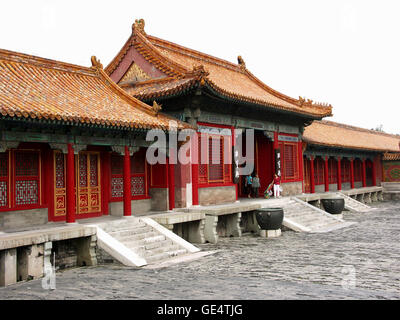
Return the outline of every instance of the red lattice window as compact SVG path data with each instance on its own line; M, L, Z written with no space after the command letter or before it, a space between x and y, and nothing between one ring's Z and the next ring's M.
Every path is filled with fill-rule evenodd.
M25 206L30 205L39 204L40 196L40 172L39 168L40 158L38 152L30 151L15 151L14 155L15 163L15 206Z
M142 196L146 195L146 166L145 149L142 149L132 155L131 160L131 193L132 197L138 196Z
M230 162L231 155L229 152L229 159L225 153L225 147L230 153L231 147L231 136L213 135L205 133L198 133L198 159L199 163L198 167L199 177L199 184L227 183L231 183L231 174L232 166Z
M281 152L282 175L282 180L293 180L297 179L299 174L298 165L298 156L297 143L284 142L280 142L279 144Z
M132 197L139 196L143 196L147 195L146 178L146 169L145 148L132 155L131 159L131 193ZM115 200L121 200L123 196L123 178L124 156L116 154L112 154L111 159L111 197Z
M116 154L112 154L111 157L111 197L114 198L122 198L123 196L123 167L124 161L123 156Z
M328 178L329 184L332 184L337 183L337 163L336 159L332 158L329 158L328 163Z
M9 188L8 183L9 179L8 174L9 170L8 161L8 156L9 158L8 152L4 152L6 153L0 153L0 208L5 208L9 205L8 198L8 192Z
M322 158L318 157L314 159L314 173L315 185L320 185L324 184L324 161Z
M207 184L208 182L208 165L207 167L208 160L208 156L207 145L201 142L207 142L207 135L203 135L199 133L198 136L198 167L199 175L198 173L199 179L199 183L202 184Z
M90 161L89 165L90 175L90 187L97 187L99 183L98 170L98 155L96 154L90 154L89 157Z
M362 180L362 164L361 160L357 159L355 160L354 161L354 181L357 182L361 182Z
M344 182L350 182L351 180L351 174L350 161L346 158L345 158L341 160L341 181Z
M208 178L209 182L223 182L224 178L224 168L223 159L224 161L223 152L223 137L209 137L209 156L208 173L209 177Z

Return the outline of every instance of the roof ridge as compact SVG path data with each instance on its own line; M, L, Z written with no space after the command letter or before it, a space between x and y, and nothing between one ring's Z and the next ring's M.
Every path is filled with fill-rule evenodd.
M239 65L224 59L216 57L212 55L201 52L197 50L193 49L177 44L173 42L156 37L155 36L147 35L146 37L154 40L154 41L162 43L167 46L168 49L173 50L175 49L171 47L176 47L176 48L184 51L185 52L179 51L179 52L187 55L191 57L221 66L243 74L243 70ZM160 47L166 47L162 45L158 44Z
M124 100L130 104L133 103L145 112L149 114L154 116L157 114L152 107L130 95L112 80L105 71L99 60L94 56L93 55L91 59L92 63L92 68L94 68L97 72L100 78L108 84L114 92L118 93Z
M92 76L97 76L93 68L60 61L27 54L8 50L4 49L0 49L0 60L5 60L20 63L31 65L35 65L39 67L50 69L63 71L67 72L80 73Z
M117 86L124 87L131 87L133 84L136 88L136 86L141 86L151 84L163 83L167 82L171 82L179 80L185 79L189 80L191 78L195 79L196 78L195 76L182 78L183 79L177 79L173 77L169 76L168 77L158 78L156 78L144 80L133 82L134 81L129 81L117 84L119 85Z
M314 100L307 99L307 101L303 98L299 97L299 100L284 94L272 88L263 82L254 75L247 69L245 69L246 74L259 85L267 91L276 96L286 101L296 105L300 107L307 105L314 107L321 107L332 110L332 108L331 104L325 104L312 101Z
M173 73L176 73L181 76L190 71L184 66L166 57L160 52L158 48L157 48L147 39L147 35L137 31L135 28L133 29L135 33L133 34L132 38L134 45L138 46L139 44L138 42L142 45L146 46L146 49L152 51L151 53L155 54L158 61L165 65L172 70ZM147 60L148 60L145 56L143 57ZM137 40L141 40L141 41L137 41Z
M342 123L336 122L329 120L317 120L314 122L318 122L320 123L334 126L343 128L350 129L356 131L368 132L372 134L377 134L379 135L392 137L396 138L400 138L400 135L396 134L392 134L384 132L374 130L370 129L363 128L354 126L355 125L350 125Z

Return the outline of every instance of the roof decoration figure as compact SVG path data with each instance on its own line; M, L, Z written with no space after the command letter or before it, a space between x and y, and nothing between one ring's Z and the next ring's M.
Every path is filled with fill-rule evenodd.
M145 24L145 23L144 19L136 19L133 25L132 24L132 29L133 33L138 32L145 34L146 34L144 30Z
M162 105L159 104L155 101L153 101L153 103L152 107L155 113L155 115L158 115L158 112L162 109Z
M103 69L103 65L99 62L101 61L95 57L97 56L92 56L91 59L92 67L96 69Z
M239 55L237 59L238 59L238 63L241 68L242 69L246 69L246 65L242 57Z

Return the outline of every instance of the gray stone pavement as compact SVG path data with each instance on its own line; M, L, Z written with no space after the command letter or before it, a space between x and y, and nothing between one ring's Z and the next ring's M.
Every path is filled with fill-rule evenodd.
M383 202L372 205L378 209L365 213L344 213L345 220L356 221L355 225L328 233L308 234L289 231L283 232L281 237L273 239L265 239L249 234L239 238L221 238L216 245L209 244L199 245L204 251L217 250L215 254L190 262L183 263L160 269L142 269L130 268L115 264L72 269L56 273L56 290L43 290L41 280L31 281L0 289L0 299L175 299L179 300L194 299L204 300L223 299L241 300L252 299L258 300L273 299L400 299L400 202Z

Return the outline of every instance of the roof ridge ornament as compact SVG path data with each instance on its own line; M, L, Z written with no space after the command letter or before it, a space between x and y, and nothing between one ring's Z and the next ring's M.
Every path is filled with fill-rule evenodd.
M239 65L242 70L245 70L246 69L246 65L243 58L241 58L243 57L239 55L237 58L238 62Z
M155 115L158 115L159 111L162 109L162 105L159 104L155 101L153 101L153 103L152 108L155 113Z
M200 78L201 78L205 77L209 75L209 72L205 70L204 65L194 65L191 71L186 74L189 76L196 76Z
M136 19L133 25L132 26L132 31L133 33L138 32L144 34L146 34L145 30L144 32L145 23L144 19Z
M103 69L103 66L100 61L96 56L92 56L91 58L92 68L99 69Z

